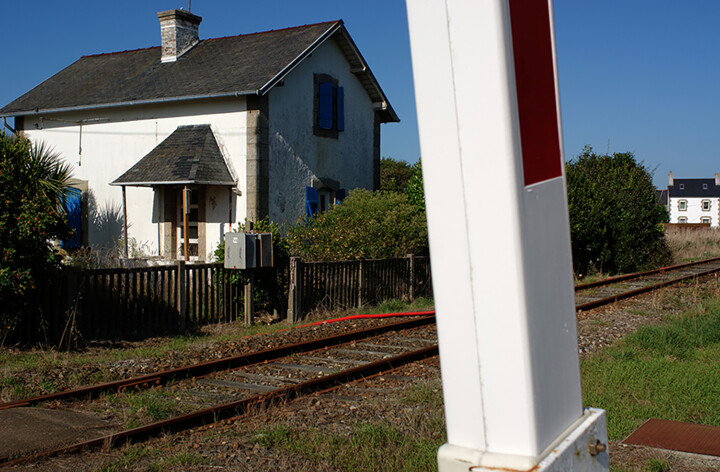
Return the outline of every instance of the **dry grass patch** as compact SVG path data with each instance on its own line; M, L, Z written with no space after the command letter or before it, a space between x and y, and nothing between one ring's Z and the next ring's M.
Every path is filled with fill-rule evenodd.
M688 261L720 256L720 228L676 228L671 226L667 226L665 232L666 238L673 255L674 259L677 263Z

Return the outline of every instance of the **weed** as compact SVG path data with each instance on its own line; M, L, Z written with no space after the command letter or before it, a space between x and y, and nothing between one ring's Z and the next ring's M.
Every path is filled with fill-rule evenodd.
M166 458L162 458L158 461L152 463L147 467L148 472L160 472L165 470L170 467L177 466L186 467L196 465L203 465L208 463L208 459L199 454L188 452L183 452Z
M671 470L671 467L669 462L665 460L660 460L655 458L651 458L646 462L644 470L646 472L667 472Z

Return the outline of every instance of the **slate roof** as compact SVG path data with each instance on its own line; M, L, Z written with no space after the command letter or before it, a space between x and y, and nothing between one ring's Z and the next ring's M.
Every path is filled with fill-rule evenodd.
M209 124L180 126L169 136L110 185L144 186L192 184L211 185L236 185L235 180L229 170Z
M202 40L174 62L162 63L160 47L82 57L78 60L0 110L0 117L22 116L45 112L68 111L192 99L255 94L264 95L297 65L321 44L332 37L344 53L356 75L380 110L381 119L385 122L400 121L340 20L279 30L223 38Z
M673 184L668 186L668 195L672 198L713 198L720 197L720 186L716 186L714 178L695 178L681 179L675 178Z
M655 189L657 201L664 206L668 206L668 190L666 189Z

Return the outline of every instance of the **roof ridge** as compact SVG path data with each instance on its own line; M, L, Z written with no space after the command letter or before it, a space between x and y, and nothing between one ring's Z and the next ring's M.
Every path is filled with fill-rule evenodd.
M320 26L318 25L344 24L343 19L338 19L340 20L335 20L315 23L295 26L277 29L272 29L258 32L241 34L215 38L208 38L201 41L209 41L227 39L249 36L264 34L274 32L280 32L309 27Z
M235 35L213 38L201 39L198 44L208 41L212 41L236 38L265 34L275 32L279 32L328 24L326 25L337 24L344 24L343 19L335 20L315 23L295 26L277 29L272 29L258 32ZM112 52L84 55L80 58L85 58L106 56L120 54L142 51L161 48L161 46L152 46L149 47L127 50Z

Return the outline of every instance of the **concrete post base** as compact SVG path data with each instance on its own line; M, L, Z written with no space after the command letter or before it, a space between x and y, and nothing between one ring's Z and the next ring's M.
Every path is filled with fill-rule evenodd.
M585 409L583 415L568 431L552 444L538 457L517 456L491 453L445 444L438 451L439 472L498 472L499 470L507 472L605 472L609 470L609 463L606 418L604 409Z

